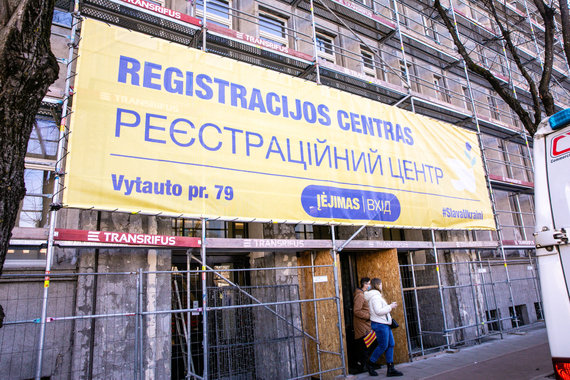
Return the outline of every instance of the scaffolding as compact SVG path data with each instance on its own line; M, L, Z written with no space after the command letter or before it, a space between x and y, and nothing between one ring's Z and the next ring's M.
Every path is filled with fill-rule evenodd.
M512 284L519 291L529 288L531 298L539 294L536 263L533 258L513 260L508 264L516 270L516 276L509 278L501 260L486 260L459 262L438 262L436 250L428 254L431 262L418 264L414 260L414 253L410 251L405 259L407 263L400 266L407 320L408 338L410 357L421 356L444 349L460 348L472 342L479 343L496 339L502 339L505 334L535 326L543 321L541 301L534 302L534 310L529 310L521 297L517 305L510 305L504 295ZM470 311L464 315L453 312L459 299L462 303L462 307ZM507 316L501 309L509 311Z
M350 1L327 0L257 1L250 8L239 7L227 0L206 0L186 3L186 13L198 19L199 23L184 22L121 0L75 0L68 47L67 72L62 103L58 150L54 168L53 200L50 209L45 272L41 277L44 283L40 317L8 323L15 325L33 323L39 325L35 377L41 379L48 323L59 319L48 315L50 281L61 276L52 274L57 212L61 206L62 178L73 83L78 31L81 17L90 17L182 44L316 82L474 130L478 134L497 230L496 236L473 232L473 236L485 239L449 244L437 241L434 229L426 242L407 242L405 249L432 249L435 261L431 264L415 264L410 254L410 263L399 267L411 275L412 286L405 286L406 276L400 275L407 311L421 308L417 291L437 289L443 325L436 331L421 328L426 325L418 313L407 315L407 330L412 322L419 335L408 338L410 356L425 354L428 349L439 349L473 340L478 341L496 331L488 326L497 326L502 337L504 321L511 320L514 328L520 327L514 287L519 278L511 278L508 266L520 264L506 258L508 250L534 249L530 236L534 225L532 204L529 200L533 185L529 138L516 117L499 97L484 84L483 79L470 71L455 50L451 36L433 9L431 0L420 0L404 3L396 0ZM176 341L185 375L197 378L219 378L236 369L230 362L239 357L245 379L250 376L246 359L253 354L245 342L284 343L283 350L292 358L285 378L298 378L338 371L346 372L341 312L337 256L345 247L360 248L359 241L352 241L365 226L344 242L335 240L335 227L330 225L331 243L321 247L330 252L331 264L316 266L314 253L310 253L310 265L286 268L310 271L313 278L320 267L333 271L334 294L319 298L313 281L311 297L301 298L299 289L248 287L229 280L227 273L251 272L254 268L217 270L207 265L206 220L201 220L201 257L188 250L186 270L114 274L130 277L136 292L135 308L116 313L63 316L60 321L88 321L93 328L96 318L133 318L134 337L133 377L144 379L148 362L143 329L149 319L172 313ZM478 61L504 83L524 103L530 102L530 93L501 40L494 20L472 1L451 0L445 6L457 26L458 38L465 40ZM542 68L543 53L537 36L544 31L535 19L536 11L526 1L508 2L497 1L505 21L512 20L517 49L534 73ZM455 285L442 279L440 272L461 273L451 263L439 262L438 249L491 250L498 252L494 261L475 260L462 263L470 277L469 284ZM153 276L170 276L169 283L177 289L172 301L177 303L167 311L145 311L143 306L146 295L143 285ZM228 332L217 321L226 318L226 311L241 320L253 320L260 316L243 308L262 310L281 326L275 336L266 331L261 339L251 331ZM476 294L484 294L483 302L497 304L495 296L496 280L483 278L483 267L499 264L504 268L504 278L499 283L507 288L512 317L484 314ZM454 292L459 285L471 292L476 319L472 324L452 324L445 309L446 293ZM559 109L569 105L569 67L562 52L560 31L556 23L556 55L552 92ZM328 350L320 346L317 304L321 302L334 302L337 321L338 350ZM314 335L307 332L306 326L293 320L311 302L314 316ZM434 283L417 285L415 271L419 265L435 268ZM307 343L316 346L316 371L308 371ZM325 368L320 355L331 355L339 358L339 366ZM397 243L373 242L365 248L405 248ZM226 285L209 291L207 276L213 276ZM198 313L204 321L200 337L192 334ZM497 193L501 198L507 192L509 209L498 207ZM240 299L241 308L217 302L221 299ZM233 343L221 338L230 334L243 336L242 342ZM96 278L100 273L82 274L60 274L65 279L80 276ZM533 283L539 300L537 280L536 275L523 279ZM57 245L72 248L95 246L62 243ZM192 305L195 299L203 299L202 307ZM87 373L94 376L93 360ZM457 339L457 330L469 338ZM297 350L305 355L299 363ZM286 270L266 267L257 270ZM191 283L201 283L192 290Z

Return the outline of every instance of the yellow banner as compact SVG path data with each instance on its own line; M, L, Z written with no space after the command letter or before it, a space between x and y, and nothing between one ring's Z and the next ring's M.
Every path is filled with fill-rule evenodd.
M476 134L451 125L324 86L87 19L83 23L71 124L64 204L69 207L88 208L180 216L287 222L366 224L428 228L495 229Z

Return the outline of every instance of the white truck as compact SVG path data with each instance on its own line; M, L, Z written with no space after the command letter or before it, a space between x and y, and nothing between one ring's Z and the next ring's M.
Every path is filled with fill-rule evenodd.
M536 224L535 241L544 315L555 374L557 379L570 380L570 245L568 239L570 235L570 109L566 109L551 116L542 121L534 137L534 171Z

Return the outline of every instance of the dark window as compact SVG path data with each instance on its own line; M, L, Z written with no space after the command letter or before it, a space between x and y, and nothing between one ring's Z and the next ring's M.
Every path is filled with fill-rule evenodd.
M206 221L206 237L219 238L248 238L248 232L247 223L237 222L213 221ZM201 237L202 220L177 219L173 219L172 226L176 236Z
M491 331L498 331L500 330L499 326L498 313L497 309L493 309L491 310L487 310L486 313L488 330Z
M279 45L283 46L287 46L286 19L276 16L265 13L259 13L259 34L262 39L273 42Z
M544 318L542 310L542 304L539 302L535 302L534 305L536 313L537 319L538 320L543 320Z
M334 63L334 53L333 38L326 36L322 34L317 34L316 39L316 43L319 57L320 57L326 60Z
M517 321L519 327L526 324L528 320L526 310L526 305L515 305L515 312L513 312L513 308L509 306L509 310L511 319L512 327L515 328L517 327Z
M54 173L48 170L32 169L25 169L24 174L24 178L26 189L26 195L22 201L16 225L19 227L43 228L48 226L49 207L52 197L54 182Z
M304 239L308 240L315 239L331 239L330 226L324 226L305 224L299 224L295 226L295 235L296 239Z

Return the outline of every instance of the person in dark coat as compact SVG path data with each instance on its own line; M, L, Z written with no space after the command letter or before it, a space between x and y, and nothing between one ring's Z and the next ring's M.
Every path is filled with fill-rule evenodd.
M359 372L366 370L373 370L380 367L376 366L374 368L368 368L369 359L370 353L364 341L364 337L371 331L370 313L368 303L364 297L364 292L370 289L370 278L364 276L360 281L360 288L357 288L354 293L353 312L353 320L354 332L355 346L358 350L357 355L359 368Z

